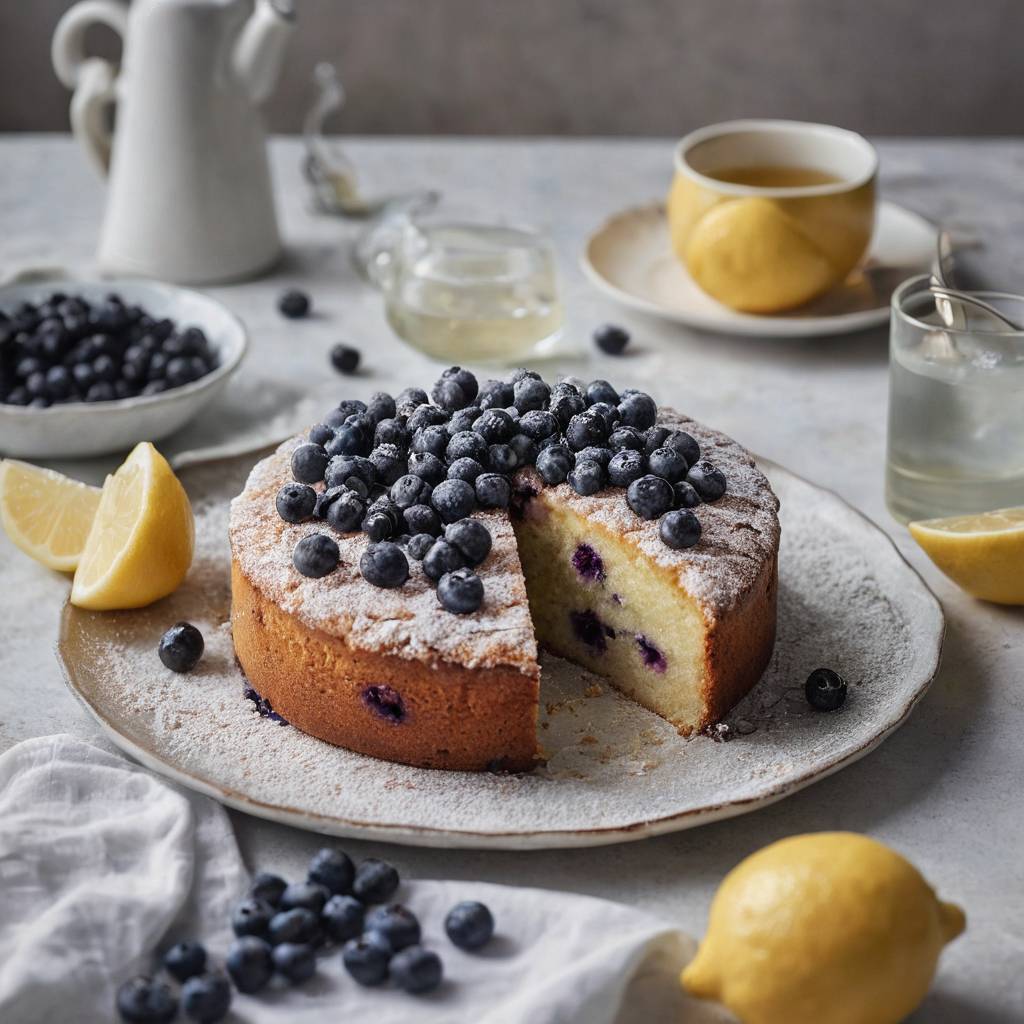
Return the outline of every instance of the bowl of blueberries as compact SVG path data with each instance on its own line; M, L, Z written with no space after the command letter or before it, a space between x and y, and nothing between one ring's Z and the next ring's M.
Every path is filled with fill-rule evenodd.
M241 321L222 304L197 291L151 281L125 280L18 283L0 288L0 455L29 458L90 457L125 450L142 440L156 441L178 430L218 396L246 353L247 333Z

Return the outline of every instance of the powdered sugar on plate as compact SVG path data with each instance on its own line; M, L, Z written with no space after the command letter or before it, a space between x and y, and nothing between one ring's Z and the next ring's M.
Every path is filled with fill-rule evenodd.
M154 769L256 815L326 832L425 845L519 848L597 845L679 829L743 812L786 795L863 755L902 722L925 691L937 667L943 622L938 603L881 532L839 499L774 466L762 466L782 501L779 630L773 659L762 680L714 735L683 739L660 718L619 696L608 684L559 659L542 655L541 743L550 757L546 766L524 776L441 772L391 764L336 748L258 714L234 658L229 621L228 499L242 487L251 459L191 468L183 475L197 513L197 561L179 592L147 610L105 614L65 608L59 650L70 684L118 745ZM166 626L183 617L198 624L206 636L206 654L192 675L176 675L160 665L156 645ZM840 671L850 683L849 699L840 711L827 715L811 710L801 692L808 672L824 664Z

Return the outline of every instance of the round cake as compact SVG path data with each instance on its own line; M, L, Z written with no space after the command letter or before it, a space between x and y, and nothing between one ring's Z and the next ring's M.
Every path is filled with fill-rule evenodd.
M488 382L478 390L472 377L454 367L442 380L469 376L475 393L463 402L435 389L431 413L418 389L361 402L342 402L337 413L257 464L231 510L233 640L239 662L254 690L289 723L325 741L390 761L449 770L529 770L542 759L537 730L540 673L537 644L606 678L615 687L687 733L713 726L755 685L771 656L775 632L779 531L777 498L747 452L731 439L669 409L637 412L624 391L620 415L589 407L585 385L557 384L546 406L558 414L556 432L537 439L521 433L493 443L479 460L463 454L483 452L463 427L492 439L491 427L536 433L553 423L509 406L505 415L483 415L509 396L506 382ZM458 500L467 493L478 498L468 517L485 527L491 542L478 551L479 527L467 528ZM605 444L583 445L587 430L603 431ZM582 397L558 408L555 400L572 388ZM438 488L436 474L471 483ZM575 470L562 483L566 451ZM646 483L616 487L632 474ZM608 457L624 450L637 452L610 462ZM691 456L682 465L668 449Z

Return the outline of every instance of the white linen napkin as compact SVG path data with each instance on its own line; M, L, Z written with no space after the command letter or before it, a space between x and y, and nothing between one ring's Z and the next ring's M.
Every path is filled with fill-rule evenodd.
M185 794L131 763L64 734L25 741L0 757L0 1019L9 1024L32 1024L72 1018L81 1024L112 1021L117 986L136 973L150 973L153 956L178 938L197 938L207 944L213 966L220 968L230 940L229 913L248 881L227 816L217 803L196 794ZM313 980L292 990L276 983L258 996L235 995L230 1021L263 1024L368 1018L378 1024L472 1022L482 1024L658 1024L699 1024L730 1019L707 1006L686 999L678 989L678 971L694 952L694 941L658 918L607 901L561 893L477 883L418 881L404 883L397 897L419 915L427 945L441 953L446 979L436 992L417 998L393 989L363 989L346 975L336 949L323 953ZM471 955L455 948L442 933L446 910L462 899L478 899L489 905L497 922L497 935L483 951Z

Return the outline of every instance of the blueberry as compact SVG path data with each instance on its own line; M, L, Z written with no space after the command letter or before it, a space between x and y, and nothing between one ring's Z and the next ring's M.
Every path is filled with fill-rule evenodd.
M25 382L25 387L28 393L33 397L45 397L47 392L46 377L45 372L40 370L29 375Z
M687 509L694 508L701 504L701 499L699 495L692 485L683 480L677 482L672 486L675 494L674 507Z
M484 467L475 458L463 457L453 461L448 467L446 477L450 480L461 480L473 485L477 477L483 473Z
M276 499L276 509L281 519L290 523L300 523L311 516L316 505L317 496L313 488L305 484L293 482L285 485L279 490Z
M693 466L700 458L700 448L698 442L689 434L684 431L673 431L663 439L662 444L678 450L686 460L688 465Z
M181 994L181 1005L185 1016L202 1024L215 1024L227 1015L231 1002L231 989L227 978L220 974L208 973L188 979L183 986Z
M328 453L322 445L307 443L296 448L293 452L291 458L291 465L292 475L301 483L312 484L323 480L328 462Z
M353 883L353 894L365 904L384 903L397 891L400 880L397 870L387 862L374 858L367 858L357 866Z
M437 954L418 945L414 945L398 953L393 957L389 966L391 977L397 986L407 992L414 994L426 993L435 989L440 985L443 972L442 963Z
M618 426L621 416L617 407L603 402L593 403L586 411L590 414L599 416L604 422L609 434Z
M652 451L648 458L649 471L653 474L662 477L672 483L682 480L687 474L689 467L683 454L675 447L663 446Z
M370 911L365 918L364 931L371 933L376 933L385 939L393 953L420 942L421 932L419 921L413 913L401 904L394 903L384 906L379 906Z
M435 536L430 533L418 533L410 537L406 545L406 551L408 556L416 560L421 561L425 556L435 541Z
M623 425L633 427L639 430L645 430L654 425L657 417L657 406L653 399L647 394L640 392L630 392L624 394L618 407Z
M278 310L286 317L292 319L304 318L309 312L311 304L308 294L298 290L290 290L283 293L278 300Z
M281 896L279 904L281 910L306 909L316 914L320 913L331 893L327 887L314 881L306 881L288 884Z
M373 445L392 444L401 450L407 449L411 441L411 435L404 423L394 418L386 418L379 421L376 425L373 440Z
M488 445L506 442L516 431L516 421L502 408L490 408L483 412L473 423L472 430L481 436Z
M336 942L345 942L362 934L365 910L365 905L352 896L338 894L331 897L326 904L321 914L321 922L329 938Z
M336 428L332 437L324 446L327 455L331 457L364 455L368 451L369 445L367 435L357 424L345 422Z
M382 984L387 980L392 953L390 947L385 939L374 932L359 938L354 938L347 942L343 948L342 955L343 964L350 975L358 984L365 986L374 986Z
M573 390L553 393L549 410L556 418L563 429L567 427L573 417L583 412L587 408L583 396Z
M599 349L606 354L614 356L621 355L630 340L630 335L624 328L610 324L605 324L596 329L593 334L593 341Z
M465 558L459 550L444 540L437 540L427 552L423 559L423 568L426 575L437 583L444 575L465 567Z
M463 408L469 403L470 399L455 379L442 376L434 385L431 391L431 398L437 406L450 412Z
M235 940L229 947L225 962L227 972L239 991L246 994L251 994L259 991L267 985L273 975L272 947L262 939L254 936L245 936Z
M523 414L519 423L519 431L534 440L541 440L559 432L559 422L552 413L546 410L531 410Z
M302 538L295 547L293 554L293 565L298 572L309 578L320 578L335 570L340 562L340 553L337 543L325 534L317 533Z
M422 427L415 432L410 443L410 451L417 454L429 453L441 459L445 459L450 439L450 435L445 424L433 424Z
M642 452L629 448L623 448L615 453L608 465L607 469L610 483L618 487L627 487L646 473L646 461Z
M826 712L835 711L845 703L848 688L845 680L836 672L827 668L820 668L815 670L809 675L805 685L805 693L807 701L817 710Z
M116 396L113 388L111 384L104 380L98 380L90 386L86 394L86 402L101 402L114 400Z
M587 402L591 405L598 403L605 403L611 406L617 406L619 400L619 394L611 384L605 380L597 379L587 385L585 392Z
M436 511L428 505L422 504L412 506L404 510L403 519L405 527L411 535L426 535L432 538L440 534L442 529L441 521Z
M587 496L595 494L601 490L605 482L605 472L600 463L593 461L577 461L574 468L569 474L568 483L576 493L582 496Z
M355 373L360 363L361 355L360 350L340 342L332 347L329 354L331 364L338 372L347 375Z
M398 479L391 487L389 493L391 498L399 508L404 510L414 505L424 505L429 502L432 491L431 485L415 474L406 474Z
M386 496L377 499L369 508L362 522L361 527L371 542L376 543L386 541L399 534L403 519L403 512Z
M273 946L284 942L297 943L314 943L319 941L321 932L318 914L306 908L295 908L274 914L269 922L266 937Z
M610 432L606 423L599 415L585 412L573 417L566 430L566 441L570 449L576 451L593 446L602 446L608 438Z
M72 377L65 366L53 366L46 373L46 384L47 394L50 399L55 401L69 397L73 389Z
M606 447L590 446L575 453L575 459L577 464L585 461L597 462L603 469L607 470L609 464L612 456L612 451Z
M444 425L449 421L449 414L443 409L429 404L417 407L408 417L407 426L413 435L419 430L427 426Z
M483 473L477 477L474 484L477 503L483 508L507 508L511 498L511 485L505 477L496 473Z
M536 461L536 469L546 484L552 486L565 482L575 463L575 459L572 453L566 446L559 444L543 449L538 455Z
M486 944L491 938L494 932L494 920L492 914L484 904L474 901L465 901L454 906L446 916L444 923L446 933L454 945L464 950L475 950Z
M642 436L644 441L643 451L648 454L665 445L672 432L667 428L660 426L651 426L642 432Z
M366 411L377 424L385 420L393 419L397 414L397 408L395 400L389 393L378 391L372 394L366 404Z
M436 486L446 478L446 470L442 461L436 456L428 452L410 454L408 461L408 472L420 477L432 486Z
M327 487L349 486L348 480L353 477L360 479L367 485L372 485L376 479L376 470L367 458L357 454L337 454L329 460L325 473L324 478Z
M422 388L410 387L401 391L395 398L397 414L408 416L414 409L429 404L429 396Z
M492 541L490 532L486 526L478 520L470 519L463 519L447 526L445 530L445 540L459 550L464 557L467 565L472 567L481 564L491 551Z
M392 444L383 444L373 449L368 457L375 471L377 481L384 486L389 487L408 471L407 460L400 449Z
M701 535L701 525L697 516L686 508L675 511L669 511L661 517L659 524L659 533L662 540L668 547L675 549L683 549L691 547L698 543Z
M364 499L354 490L346 488L336 488L324 493L331 496L321 507L322 516L328 524L341 533L351 532L359 529L366 513L366 505ZM354 486L362 487L365 494L365 485L356 478L349 478Z
M254 877L249 894L255 898L263 900L272 907L277 907L287 884L280 876L266 872L261 872Z
M498 474L510 475L520 464L518 456L513 448L507 444L498 443L490 446L488 450L488 459L491 469Z
M550 387L538 377L523 377L514 384L513 390L514 398L513 404L521 415L532 410L542 410L547 406L550 395Z
M481 463L485 463L488 459L488 443L478 432L467 430L452 435L448 441L445 456L449 463L462 458L471 458Z
M631 483L627 490L627 504L639 516L644 519L656 519L671 509L674 501L674 492L671 485L661 477L650 475L645 475Z
M396 588L402 586L409 577L409 565L405 554L398 545L389 541L371 543L362 554L360 561L360 570L362 577L375 586L382 588Z
M704 502L714 502L723 496L727 487L726 479L721 470L705 459L699 459L690 469L686 476L686 480L696 491Z
M168 985L155 981L148 977L138 976L124 983L118 990L116 1000L117 1009L121 1019L129 1024L167 1024L176 1016L178 1009L178 1001Z
M193 976L203 973L206 967L207 955L205 948L198 942L183 941L176 944L166 951L162 959L163 965L180 983Z
M232 928L236 936L253 935L264 936L267 932L272 919L275 915L274 910L269 903L251 895L234 907L231 920Z
M273 948L272 959L274 968L293 985L302 983L311 978L316 972L316 962L314 949L311 945L286 942Z
M468 401L472 402L477 397L479 390L479 386L475 375L467 369L457 366L452 366L443 372L442 377L452 379L458 384L466 396Z
M184 673L191 671L201 658L204 648L204 639L200 630L190 623L182 621L175 624L164 633L159 643L158 652L161 662L168 668L175 672Z
M511 378L513 386L526 379L541 380L541 376L538 372L521 367L513 371Z
M431 498L431 503L445 523L454 522L471 514L475 505L475 491L472 485L463 480L457 479L449 479L440 483L434 488Z
M478 394L479 406L486 411L493 408L503 408L512 404L514 400L514 389L511 383L492 379L485 382L480 388Z
M537 442L521 433L515 435L509 440L508 445L514 452L519 466L533 465L540 450Z
M468 568L461 568L444 574L437 583L437 596L440 603L445 609L456 614L468 614L477 611L483 602L484 588L482 580Z

